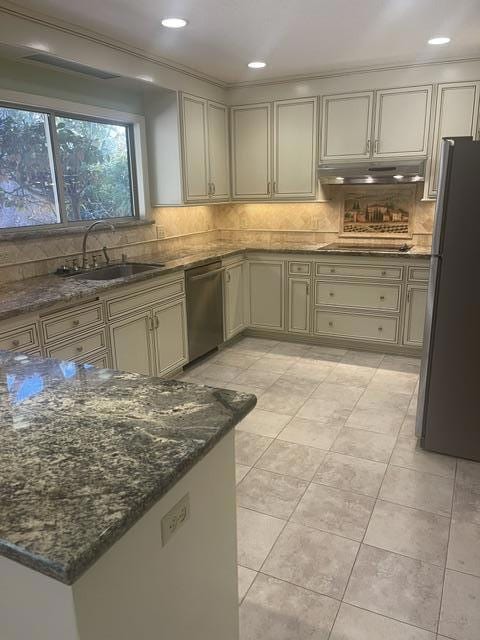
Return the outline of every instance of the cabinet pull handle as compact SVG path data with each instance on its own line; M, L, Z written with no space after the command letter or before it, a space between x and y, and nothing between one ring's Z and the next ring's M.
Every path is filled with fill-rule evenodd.
M381 295L380 298L380 300L383 300L381 301L385 300L385 296L383 295Z
M334 297L334 292L330 292L329 295L330 297Z
M411 292L409 289L407 292L407 302L410 303L411 296Z
M12 342L12 346L14 347L18 347L20 345L20 341L18 339L14 339Z
M271 195L271 183L269 180L267 183L267 195Z
M335 273L336 272L335 268L331 268L330 271L330 273Z
M149 330L152 331L154 330L154 321L152 317L151 316L148 320L149 324Z
M378 328L379 333L380 332L383 331L383 327L381 326L379 327Z
M160 323L159 318L157 314L156 313L154 317L155 321L155 329L158 329L160 325Z
M277 193L277 184L275 180L273 183L273 192L274 194Z
M211 183L212 189L212 195L215 195L215 191L216 191L215 187L215 183L213 182Z
M80 325L80 321L79 319L75 319L72 321L72 325L75 327L79 326Z
M83 347L84 346L80 345L76 347L76 351L79 353L82 353L83 351Z
M379 149L379 139L376 139L375 141L374 152L377 153L378 153Z
M307 282L306 287L306 296L308 297L310 294L310 283Z
M370 155L371 147L371 138L367 139L366 148L366 154L369 155Z
M384 276L388 273L386 271L382 271L381 274L383 276Z
M230 283L231 279L231 275L229 271L227 271L226 274L226 279L227 283Z
M334 324L333 321L329 321L328 324L330 327L333 327Z

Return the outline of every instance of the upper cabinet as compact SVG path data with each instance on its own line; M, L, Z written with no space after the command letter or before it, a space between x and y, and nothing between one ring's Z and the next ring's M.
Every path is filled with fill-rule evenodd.
M233 199L301 199L314 197L316 192L316 145L317 101L315 97L241 106L232 107L231 127L232 149L232 171ZM273 112L273 136L272 133L272 110Z
M432 87L429 85L409 88L392 89L326 96L322 100L322 117L321 154L324 161L398 157L423 156L427 153Z
M229 198L228 131L228 112L227 107L207 100L186 94L182 94L181 104L182 110L182 134L184 197L185 201L195 201L224 200Z
M321 154L323 159L329 161L363 159L369 158L371 154L372 122L374 91L369 92L324 96L322 100L322 129Z
M271 107L269 103L232 107L231 114L232 170L232 197L240 199L266 199L271 197Z
M305 99L278 101L274 103L273 168L273 179L272 192L274 198L306 198L315 196L316 188L316 173L317 101L314 97Z
M433 198L437 195L441 143L443 137L468 136L475 137L479 106L480 82L461 82L442 84L438 86L435 110L435 120L433 140L433 145L428 178L428 196Z
M373 157L380 158L402 156L423 156L427 154L431 101L432 87L429 85L411 88L382 90L376 92L375 129L375 139L373 147Z

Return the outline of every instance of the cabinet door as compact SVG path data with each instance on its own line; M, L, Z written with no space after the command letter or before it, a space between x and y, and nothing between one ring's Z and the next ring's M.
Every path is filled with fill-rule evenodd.
M303 99L280 101L274 103L274 167L273 194L274 198L299 198L314 197L316 192L316 141L317 101L315 97Z
M310 333L310 278L289 278L288 283L288 331L294 333Z
M269 103L233 107L231 111L232 129L232 182L233 192L232 197L238 199L265 199L271 197L271 107Z
M153 321L149 310L141 313L132 315L110 325L110 334L113 368L133 373L148 375L155 375L155 365L153 355L152 331Z
M208 139L209 161L209 172L210 194L212 199L217 200L228 199L230 194L229 165L228 117L228 110L226 106L209 101L208 106Z
M245 263L242 262L226 268L225 273L225 285L224 290L225 294L224 298L225 304L225 339L229 339L241 331L245 326L244 317L245 319L244 300L244 267Z
M284 330L284 264L280 261L249 261L250 319L250 326L273 330Z
M183 162L184 197L186 201L209 200L208 179L207 136L207 102L200 98L183 94L182 99Z
M371 137L374 92L358 93L324 96L322 102L321 156L323 160L347 160L369 158L371 154Z
M427 300L427 288L417 286L407 285L407 302L405 312L404 332L403 343L408 345L421 347L423 343L424 326Z
M475 129L478 116L480 82L466 82L464 83L451 83L439 85L436 102L434 136L429 178L429 188L428 195L434 197L437 192L441 142L443 137L468 136L475 136Z
M157 370L159 375L179 368L188 362L187 336L186 321L186 313L185 298L154 308L153 314L155 327L155 337Z
M417 156L427 155L427 150L432 88L429 84L428 86L383 90L376 92L376 103L374 157Z

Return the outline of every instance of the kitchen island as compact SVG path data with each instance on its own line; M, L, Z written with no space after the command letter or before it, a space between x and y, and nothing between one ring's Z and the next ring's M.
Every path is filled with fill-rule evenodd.
M246 394L92 367L87 365L0 351L0 637L4 640L121 640L160 638L233 639L238 635L236 573L233 427L254 407L256 397Z

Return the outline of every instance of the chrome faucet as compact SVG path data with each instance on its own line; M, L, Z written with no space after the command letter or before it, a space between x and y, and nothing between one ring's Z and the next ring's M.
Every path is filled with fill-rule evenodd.
M115 227L112 223L105 220L98 220L89 225L85 231L83 238L82 245L82 269L87 269L88 264L87 263L86 249L88 236L91 230L98 225L102 224L107 226L113 231L115 231Z

